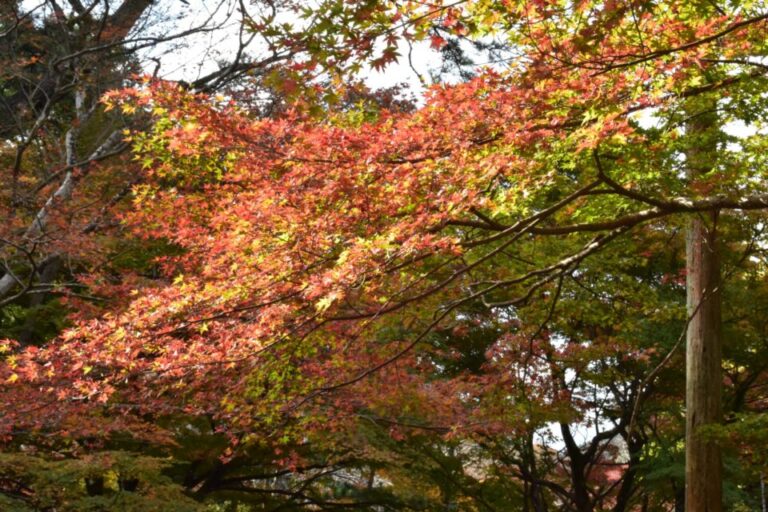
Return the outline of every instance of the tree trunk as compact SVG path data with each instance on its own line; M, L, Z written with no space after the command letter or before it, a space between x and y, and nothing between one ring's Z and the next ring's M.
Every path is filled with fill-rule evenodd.
M686 229L687 312L689 320L686 343L686 467L685 512L722 512L722 466L720 449L717 443L699 433L701 427L721 423L721 390L722 386L721 365L722 354L721 339L721 303L720 274L717 233L717 212L713 211L694 216ZM716 149L713 134L717 129L709 115L697 115L687 126L693 147L686 154L690 181L694 185L700 176L711 170Z
M560 423L561 431L569 458L573 499L574 510L578 512L593 512L593 504L589 492L586 471L586 467L588 460L583 453L574 439L569 426L565 423Z
M641 463L641 456L645 441L638 436L627 436L623 438L627 444L630 459L619 490L616 497L616 501L611 512L626 512L630 507L632 498L636 490L637 465Z
M526 481L529 491L525 497L525 506L527 510L529 506L529 501L532 506L534 512L547 512L547 505L543 489L539 482L539 476L537 468L536 453L534 442L533 432L526 433L526 439L524 443L524 450L525 456L522 461L525 465L527 459L527 468L528 473L531 477L530 482Z

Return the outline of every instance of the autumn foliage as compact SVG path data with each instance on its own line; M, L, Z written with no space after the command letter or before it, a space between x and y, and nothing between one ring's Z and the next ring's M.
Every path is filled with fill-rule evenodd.
M230 445L220 458L229 462L240 448L267 438L276 462L295 471L313 459L295 446L304 442L379 460L367 441L346 436L371 422L402 446L425 435L481 453L473 463L489 482L492 474L521 485L519 506L544 507L567 502L570 510L635 510L672 506L682 482L658 472L666 457L679 459L682 388L680 345L686 328L684 242L678 233L691 217L718 210L724 249L726 350L727 417L759 422L765 405L764 327L753 308L764 303L765 136L767 11L763 3L661 2L466 2L447 5L417 2L365 2L364 14L344 2L328 2L325 20L302 40L284 33L286 44L326 42L337 18L349 17L352 26L290 71L310 83L319 69L342 77L355 62L385 67L394 57L398 41L429 38L438 49L446 36L507 38L510 65L484 68L465 84L432 86L419 109L365 111L360 105L331 101L319 110L300 103L270 118L259 117L232 99L193 93L174 83L147 79L136 87L106 94L105 109L152 118L151 128L126 134L142 177L120 218L135 243L158 248L153 277L126 272L117 279L96 270L80 277L92 294L108 299L97 307L73 296L72 326L42 347L3 341L1 429L9 443L19 434L93 438L126 433L158 443L173 443L174 432L158 418L211 417ZM723 427L710 434L728 440L734 460L755 460L749 475L766 462L745 433ZM693 148L713 148L710 170L694 181L685 175L685 158ZM726 124L738 121L759 128L738 139L727 134ZM689 118L708 115L710 131L692 132ZM387 44L382 56L370 42L383 34ZM487 510L478 498L467 510ZM561 441L547 443L553 427Z

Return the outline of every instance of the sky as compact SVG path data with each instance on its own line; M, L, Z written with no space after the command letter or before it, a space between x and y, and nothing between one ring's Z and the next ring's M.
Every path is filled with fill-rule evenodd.
M212 15L215 21L225 25L221 30L209 35L185 41L186 45L176 48L172 53L163 55L163 78L173 79L193 80L217 69L216 64L217 57L226 60L232 56L237 49L239 25L236 12L227 9L213 10L212 5L219 3L209 0L188 0L187 5L176 7L178 13L186 16L177 25L181 29L194 26ZM404 44L399 47L401 58L398 62L379 71L368 68L361 73L364 82L373 89L390 87L405 84L417 98L422 97L426 89L418 75L428 78L430 69L434 67L439 57L426 42L415 44L410 52L410 63L408 62L409 48ZM301 21L295 17L285 17L279 20L297 24ZM257 56L260 48L256 43L254 52Z
M235 0L165 0L152 7L148 19L155 20L142 27L142 35L147 33L162 37L192 29L206 23L217 26L216 30L200 33L148 48L140 52L141 60L145 62L145 71L164 79L191 81L217 70L220 63L230 61L237 50L240 32L239 2ZM374 89L406 84L418 99L423 95L425 88L419 78L419 74L427 78L436 61L437 53L426 43L414 45L411 55L412 68L408 61L408 48L404 46L400 49L402 60L382 71L367 69L360 75L366 84ZM266 47L258 36L252 40L250 53L256 57L266 54ZM51 11L45 4L45 0L25 0L21 3L27 8L39 7L40 12ZM279 20L300 23L297 17L289 17ZM253 14L258 14L252 4ZM242 37L250 37L247 32ZM112 1L116 5L120 2Z

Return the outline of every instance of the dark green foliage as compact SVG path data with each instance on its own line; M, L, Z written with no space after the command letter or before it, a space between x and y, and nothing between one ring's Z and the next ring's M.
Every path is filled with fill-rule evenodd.
M0 509L27 512L59 511L64 512L105 512L117 510L128 512L159 511L188 512L203 510L202 506L185 495L181 486L176 484L162 472L170 465L170 460L117 451L119 452L102 452L80 458L57 458L53 456L44 457L27 453L0 454Z

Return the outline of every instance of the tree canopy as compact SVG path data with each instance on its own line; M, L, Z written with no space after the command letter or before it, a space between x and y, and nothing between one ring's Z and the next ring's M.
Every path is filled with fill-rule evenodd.
M766 341L765 305L766 118L768 114L768 4L747 1L631 2L550 1L354 2L330 0L308 7L292 2L259 4L267 14L249 19L247 27L271 42L270 72L214 95L198 86L150 77L117 86L102 97L100 115L136 119L119 142L132 150L130 204L108 203L121 228L118 241L86 238L102 250L127 247L131 264L88 267L74 277L87 293L68 293L69 325L43 344L9 338L2 343L0 430L29 471L0 468L2 494L43 508L47 491L34 490L56 455L75 465L84 457L103 457L74 494L98 507L107 487L119 495L128 488L186 494L214 508L408 510L724 510L749 510L764 506ZM504 60L477 66L456 84L435 83L419 107L361 87L353 75L369 67L387 69L408 45L430 45L465 67L461 49L473 44ZM8 246L27 255L41 225ZM122 452L128 451L139 470L121 470ZM266 89L276 98L268 110L257 106ZM295 13L292 22L279 22L281 10Z

